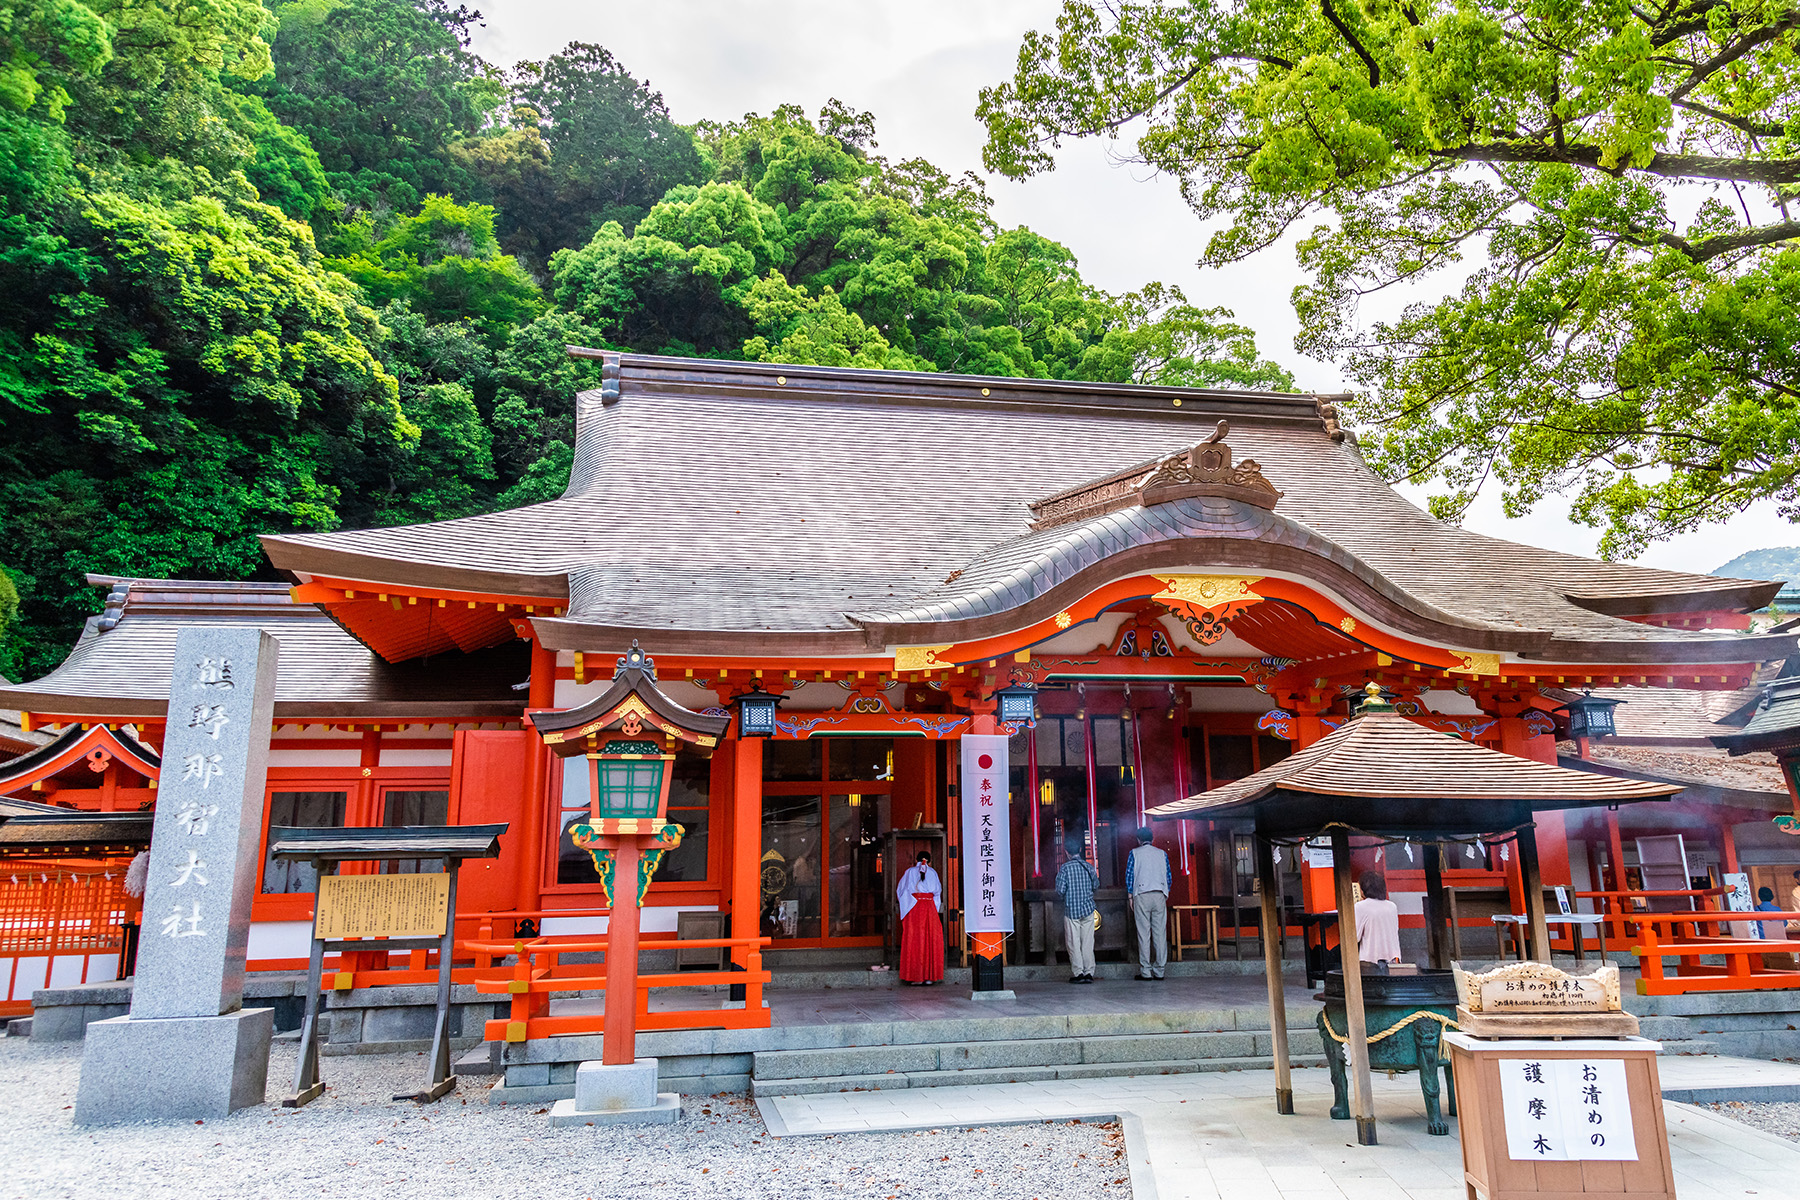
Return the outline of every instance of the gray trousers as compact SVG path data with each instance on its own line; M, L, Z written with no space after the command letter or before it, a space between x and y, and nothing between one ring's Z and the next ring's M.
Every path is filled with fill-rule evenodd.
M1167 894L1157 891L1140 893L1132 897L1132 906L1135 918L1137 934L1139 974L1163 979L1167 958Z
M1095 929L1092 914L1082 919L1064 917L1065 948L1068 955L1072 977L1091 976L1095 972L1094 945Z

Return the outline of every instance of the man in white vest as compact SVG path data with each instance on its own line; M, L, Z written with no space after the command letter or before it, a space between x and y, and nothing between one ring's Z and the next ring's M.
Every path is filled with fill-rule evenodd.
M1139 973L1134 977L1140 981L1162 980L1165 976L1167 953L1167 899L1171 884L1170 864L1166 852L1152 844L1153 831L1144 826L1137 831L1139 845L1131 851L1127 861L1126 886L1137 929Z

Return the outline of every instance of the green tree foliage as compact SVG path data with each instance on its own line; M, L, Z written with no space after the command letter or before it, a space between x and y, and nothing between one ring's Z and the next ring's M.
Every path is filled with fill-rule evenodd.
M1160 382L1289 385L1222 310L1199 310L1165 287L1115 297L1085 284L1068 249L1028 231L995 228L980 180L876 156L873 119L833 102L813 121L796 108L688 132L673 125L658 96L598 47L580 45L502 76L466 50L473 13L440 0L292 0L272 14L250 0L0 0L0 555L0 670L27 679L54 667L100 600L86 573L241 578L267 574L257 534L435 520L552 499L565 488L573 459L575 395L599 385L600 362L567 354L568 345L836 365Z
M327 528L361 508L362 474L331 465L405 457L419 434L399 405L395 383L370 350L379 326L349 281L323 267L307 227L260 200L241 168L254 156L243 112L220 82L225 73L266 70L260 6L224 3L194 8L143 2L127 7L94 6L112 35L107 51L39 58L36 95L26 110L0 110L0 186L6 231L0 266L0 539L24 603L6 655L26 675L50 668L96 599L81 577L88 571L248 577L266 569L254 537L268 529Z
M307 137L335 186L352 206L413 209L430 193L469 195L475 181L448 148L481 129L502 88L492 71L467 49L470 29L480 14L439 0L300 0L275 7L281 25L275 41L275 72L251 85L281 121Z
M1083 282L1071 251L1026 229L998 230L987 213L991 202L975 176L954 179L922 160L893 164L874 154L874 118L832 102L814 123L795 107L698 130L720 179L701 187L673 188L629 234L616 223L605 226L584 248L558 252L550 261L555 303L593 325L611 344L649 352L741 356L767 360L1117 381L1238 383L1244 386L1293 386L1285 371L1255 356L1253 337L1222 310L1196 310L1175 289L1156 285L1136 295L1112 296Z
M372 303L383 304L402 299L433 322L471 321L492 337L503 339L507 329L533 319L544 307L539 290L512 256L502 254L494 233L494 209L480 204L459 205L450 197L429 195L416 215L378 221L366 212L336 231L329 241L327 264L357 283Z
M573 41L558 56L517 64L507 77L511 128L504 134L463 142L457 153L489 188L503 215L501 242L530 265L541 267L555 250L582 246L608 221L632 227L671 187L703 183L707 171L692 137L672 121L660 95L638 81L602 47Z
M1140 159L1177 177L1197 215L1230 218L1208 245L1205 262L1226 263L1256 253L1308 218L1322 218L1299 244L1312 281L1295 293L1302 351L1338 357L1370 391L1355 403L1374 461L1392 476L1448 484L1434 509L1454 519L1488 478L1499 479L1508 511L1521 514L1550 491L1574 490L1576 518L1605 526L1603 552L1632 555L1653 538L1722 518L1763 496L1800 510L1800 325L1800 155L1800 16L1791 4L1733 0L1674 0L1655 4L1401 0L1221 0L1100 5L1067 0L1054 32L1027 35L1013 79L982 92L987 164L1017 178L1050 169L1060 140L1134 132ZM1386 287L1474 265L1459 291L1438 303L1412 303L1397 319L1358 328L1358 301Z

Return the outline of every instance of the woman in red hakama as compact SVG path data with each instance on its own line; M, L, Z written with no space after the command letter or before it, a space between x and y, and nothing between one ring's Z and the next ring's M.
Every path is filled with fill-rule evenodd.
M944 974L944 936L941 918L942 886L938 875L931 866L929 852L920 852L914 866L903 873L897 891L901 921L901 953L899 975L902 983L927 986L941 982Z

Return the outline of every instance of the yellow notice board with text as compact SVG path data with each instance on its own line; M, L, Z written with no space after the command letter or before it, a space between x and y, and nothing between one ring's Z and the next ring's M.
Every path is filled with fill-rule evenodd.
M350 939L376 937L442 937L448 920L450 876L445 873L416 874L328 876L321 879L313 936L320 939Z

